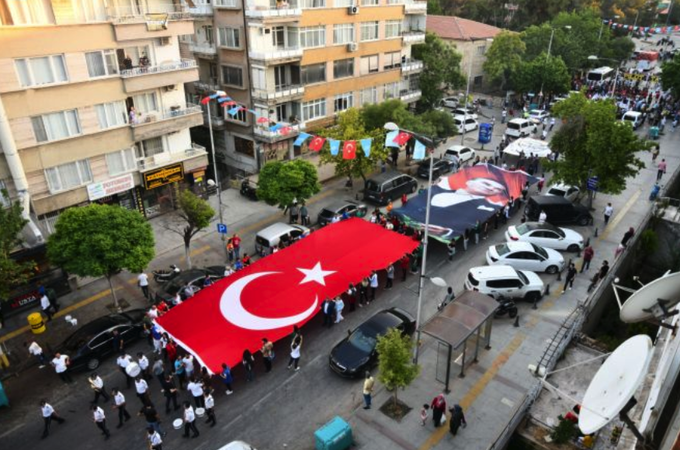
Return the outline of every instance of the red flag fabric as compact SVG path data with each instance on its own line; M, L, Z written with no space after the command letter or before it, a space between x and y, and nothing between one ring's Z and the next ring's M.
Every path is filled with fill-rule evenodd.
M400 146L404 145L408 142L411 137L412 136L408 133L404 132L400 132L392 141Z
M201 99L201 104L205 105L209 103L210 102L210 98L209 97L205 97Z
M308 146L310 150L316 151L320 151L322 148L326 140L325 138L319 136L315 136L309 144Z
M233 366L241 361L243 351L248 348L253 354L260 349L262 337L274 342L290 335L293 325L303 325L319 312L324 298L338 296L347 289L348 284L359 282L374 270L380 270L414 250L418 243L412 239L358 218L353 218L329 225L288 247L262 259L203 290L156 320L157 325L172 336L179 344L194 355L199 362L214 373L219 372L223 363Z
M267 123L269 122L269 118L263 116L261 116L257 118L257 123Z
M285 126L280 129L280 134L285 136L286 135L290 134L291 130L292 132L292 127L288 126Z
M356 141L344 141L343 150L343 158L346 159L355 159L356 155Z

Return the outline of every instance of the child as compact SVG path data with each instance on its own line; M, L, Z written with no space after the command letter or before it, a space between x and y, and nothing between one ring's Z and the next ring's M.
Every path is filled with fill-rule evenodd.
M430 405L428 404L423 404L423 406L420 413L421 422L421 426L425 426L426 421L428 418Z

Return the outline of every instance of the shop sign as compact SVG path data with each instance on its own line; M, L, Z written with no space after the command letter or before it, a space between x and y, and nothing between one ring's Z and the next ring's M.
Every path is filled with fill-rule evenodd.
M160 31L168 29L168 13L147 13L145 16L146 19L147 31Z
M184 177L183 163L178 163L144 173L144 185L146 190L150 190L161 186L181 181Z
M87 186L88 196L90 201L94 201L112 195L130 190L135 187L132 174L128 174L126 175L110 179L103 182L94 183Z

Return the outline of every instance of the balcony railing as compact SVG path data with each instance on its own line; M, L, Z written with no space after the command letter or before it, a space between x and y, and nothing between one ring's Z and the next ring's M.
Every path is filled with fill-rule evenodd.
M416 60L406 60L408 61L402 63L401 66L402 73L408 73L420 71L422 70L424 66L422 61Z
M183 161L207 154L205 147L192 143L192 147L181 152L172 153L168 152L165 152L144 158L138 159L138 167L140 171L144 172L170 164Z
M217 51L215 43L203 42L197 43L189 42L189 50L194 53L207 54L212 55L216 55Z
M402 32L402 38L404 44L408 44L425 43L425 32L423 31L413 30L415 31L406 31Z
M207 92L220 90L220 87L217 81L217 79L213 79L209 82L206 82L196 81L193 83L195 88L199 90Z
M247 17L257 19L266 19L270 18L274 19L295 18L299 18L302 14L302 10L299 6L297 1L287 2L276 2L276 4L262 5L259 4L255 1L249 1L247 4L247 8L245 13Z
M176 20L187 20L192 18L191 13L187 12L180 6L175 6L169 4L164 7L152 10L145 10L144 8L128 7L110 7L107 12L108 18L112 22L120 24L145 22L150 19L146 14L167 14L167 20L171 21Z
M258 137L263 138L268 141L272 142L297 136L304 128L302 124L292 124L281 122L282 127L275 131L272 131L268 126L256 125L254 128L254 134ZM288 129L288 133L283 132L284 129Z
M187 11L191 14L195 16L209 16L213 15L213 8L211 4L195 4L195 7L187 7Z
M197 67L197 62L192 59L183 59L179 61L161 63L161 64L143 67L137 67L132 69L122 70L119 75L123 78L127 78L146 75L189 69Z
M421 98L422 94L421 90L403 90L401 91L400 92L400 99L405 103L407 103L415 101Z
M264 61L270 61L286 59L296 59L302 57L303 51L299 46L295 46L284 49L280 49L268 51L253 51L249 52L249 57L252 59Z
M184 108L178 107L171 108L162 112L153 112L143 115L141 119L135 123L130 124L133 128L160 121L172 119L196 113L201 113L202 109L200 105L195 105L187 104Z
M427 3L420 1L415 1L411 0L404 3L405 13L408 14L425 14L427 10Z
M223 8L240 9L241 5L241 4L240 0L213 0L213 7L219 8Z
M303 96L305 89L303 85L288 85L286 86L277 87L274 89L253 89L253 97L270 101L288 99L292 97Z

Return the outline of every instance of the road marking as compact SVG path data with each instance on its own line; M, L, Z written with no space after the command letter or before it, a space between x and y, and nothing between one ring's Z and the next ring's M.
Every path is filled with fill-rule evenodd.
M484 374L470 389L463 397L459 403L465 411L469 409L500 369L518 349L526 338L525 334L519 332L512 340L501 352L492 363L490 368ZM448 427L438 427L430 436L419 448L419 450L429 450L439 443L448 433Z

